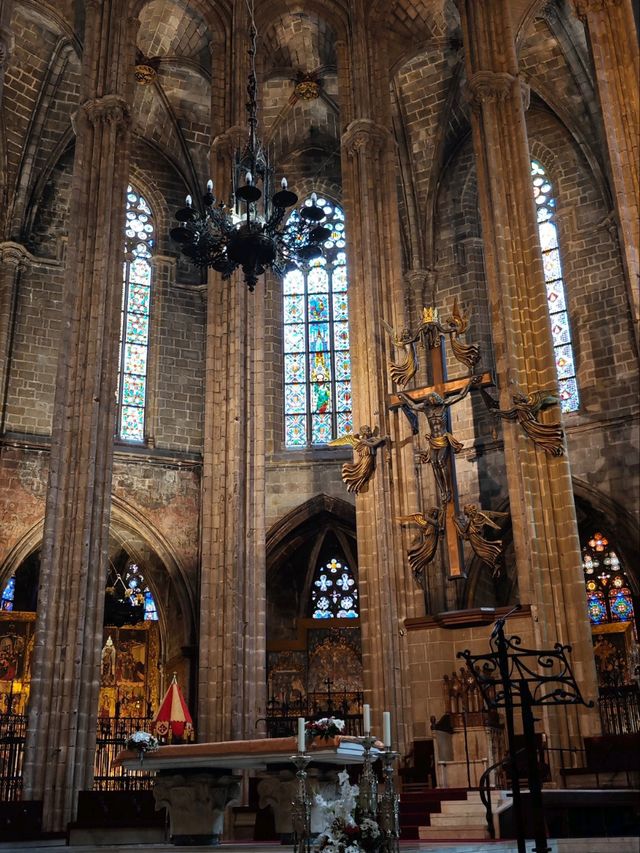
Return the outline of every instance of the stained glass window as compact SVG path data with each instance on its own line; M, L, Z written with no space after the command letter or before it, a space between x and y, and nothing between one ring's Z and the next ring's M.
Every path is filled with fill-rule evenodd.
M554 220L556 201L553 195L553 188L542 165L537 161L531 160L531 169L534 197L536 205L539 235L542 251L544 274L547 292L547 301L551 324L562 411L567 412L577 411L579 407L579 398L569 320L567 311L557 230Z
M125 253L123 269L123 292L121 320L120 359L118 378L118 435L120 439L135 442L143 442L145 435L145 408L147 389L147 371L149 332L149 315L151 292L151 254L155 243L154 234L153 215L146 200L129 184L126 199Z
M614 622L634 622L634 609L631 591L623 568L615 550L610 547L608 539L600 532L595 532L589 539L583 549L583 567L587 592L589 618L593 625Z
M14 607L15 585L15 576L12 576L6 584L0 600L0 611L13 611Z
M291 448L325 444L335 438L352 432L351 365L350 359L348 285L345 248L344 216L341 208L324 198L316 198L316 204L325 210L326 220L322 224L331 230L331 234L324 244L322 257L311 261L308 269L288 272L283 281L284 351L285 446ZM288 221L294 226L299 214L295 211ZM314 203L310 197L305 205Z
M109 575L108 586L112 587L117 598L128 601L132 607L144 606L144 620L149 621L158 621L158 613L153 596L147 584L143 571L137 563L129 562L122 574L112 567Z
M324 565L319 565L315 575L312 587L311 596L313 611L312 615L314 619L348 618L353 619L358 617L358 589L352 573L347 564L333 557Z

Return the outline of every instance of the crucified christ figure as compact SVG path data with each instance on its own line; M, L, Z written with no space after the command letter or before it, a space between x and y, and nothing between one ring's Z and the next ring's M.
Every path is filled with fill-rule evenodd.
M466 397L472 388L478 386L482 381L482 375L473 376L458 394L443 397L435 391L429 392L423 400L416 402L408 394L399 391L397 395L412 412L422 413L426 416L430 431L427 435L428 447L426 452L421 455L421 461L431 463L441 504L448 504L452 498L450 480L447 467L451 452L458 453L464 446L447 430L446 417L448 408Z

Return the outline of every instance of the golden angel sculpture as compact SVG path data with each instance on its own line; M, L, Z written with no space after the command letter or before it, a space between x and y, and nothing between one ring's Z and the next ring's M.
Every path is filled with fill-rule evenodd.
M436 553L439 537L444 525L444 513L441 507L431 507L427 515L416 513L406 516L396 517L396 520L402 524L416 524L421 528L422 534L420 541L412 545L407 553L409 562L416 583L424 590L425 586L425 570L428 564L433 560Z
M449 333L451 346L454 357L468 368L470 374L473 374L475 367L481 359L481 355L479 345L475 343L471 344L466 344L459 340L460 336L466 332L469 326L469 317L461 311L456 297L453 304L452 315L448 321L447 328Z
M409 328L404 328L399 336L394 330L384 319L383 324L388 333L394 348L403 352L402 360L389 362L390 375L393 382L403 388L415 377L419 364L417 354L417 342L419 338L419 333L412 333Z
M473 503L463 505L463 513L453 519L459 536L464 540L469 542L476 555L484 562L491 567L494 576L499 573L498 561L503 551L502 540L490 541L483 537L484 526L488 526L496 530L500 530L500 526L495 523L495 519L508 517L509 513L483 510Z
M369 425L362 425L359 433L346 435L329 442L329 446L352 446L354 453L354 462L342 464L342 479L350 493L359 494L372 477L375 470L377 449L388 440L387 436L381 437L377 435L377 427L374 432Z
M529 438L539 447L554 456L560 456L564 454L564 433L560 423L546 424L540 423L536 417L539 412L559 403L559 398L554 392L545 390L534 392L530 394L517 393L511 396L515 406L507 410L500 410L498 401L493 398L482 387L481 392L488 409L496 416L508 421L517 421Z

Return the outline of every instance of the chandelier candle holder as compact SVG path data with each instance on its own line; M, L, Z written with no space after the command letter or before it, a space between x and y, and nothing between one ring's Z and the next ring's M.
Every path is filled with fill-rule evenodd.
M280 278L293 269L307 266L312 260L321 256L323 244L331 237L331 230L320 223L326 219L325 211L316 204L315 193L310 204L302 206L288 224L284 222L286 210L298 204L298 196L288 189L286 179L282 178L280 190L272 194L273 173L266 152L257 136L257 112L255 59L257 34L251 1L250 10L249 46L250 68L247 87L248 139L243 149L236 151L232 179L232 197L228 205L214 197L213 183L210 179L198 210L194 207L192 197L188 194L185 207L175 213L179 225L170 230L170 237L181 245L182 252L195 266L216 270L227 280L240 267L250 291L254 290L258 277L269 269Z

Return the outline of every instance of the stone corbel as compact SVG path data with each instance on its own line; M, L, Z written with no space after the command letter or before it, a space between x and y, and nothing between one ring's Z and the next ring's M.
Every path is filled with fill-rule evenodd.
M369 119L357 119L350 123L342 136L341 143L342 148L351 156L366 155L370 157L379 157L387 145L392 144L393 140L389 130Z
M9 241L0 244L0 262L21 271L27 268L33 262L34 258L25 247L21 244Z
M107 124L129 125L130 115L129 107L126 101L118 95L110 94L102 97L87 101L83 104L78 112L78 118L82 115L93 127L100 123Z
M157 775L153 791L157 811L164 807L168 810L170 822L170 834L174 844L191 844L218 845L222 836L225 808L230 802L239 797L240 791L240 778L225 774L203 773L195 772L188 774L179 774L169 773Z
M214 138L211 147L211 154L212 158L222 162L231 160L235 151L242 148L246 140L246 136L247 132L246 128L236 125Z
M505 72L497 72L484 70L473 73L468 79L464 91L465 98L475 112L479 111L482 105L486 103L501 103L507 100L512 91L517 84L520 88L524 111L528 109L530 101L530 87L520 76Z

